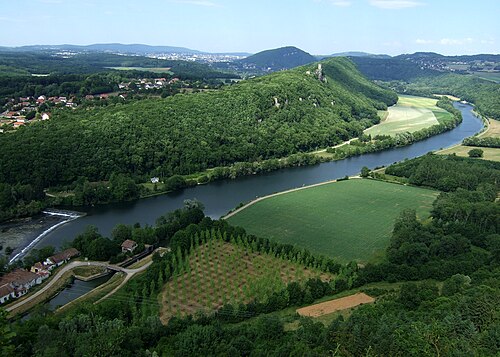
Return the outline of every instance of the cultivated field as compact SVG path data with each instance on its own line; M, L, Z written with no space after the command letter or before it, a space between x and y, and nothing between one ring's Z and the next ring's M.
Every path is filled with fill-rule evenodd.
M230 302L234 307L241 303L248 303L254 299L263 301L275 291L280 291L285 288L287 283L293 281L303 281L313 277L318 277L324 280L331 280L333 276L323 272L306 268L299 264L277 258L271 255L253 252L251 247L246 247L240 243L228 243L216 238L196 248L187 261L179 265L184 266L181 271L175 272L174 276L164 287L159 297L161 306L160 317L163 323L167 322L171 317L213 311Z
M395 219L403 209L416 209L418 216L422 218L428 217L432 204L438 193L431 190L365 179L353 179L296 191L262 200L228 218L230 224L244 227L248 233L280 242L292 244L309 249L313 253L326 255L338 259L341 263L353 260L364 262L373 260L382 255L389 241Z
M473 146L466 146L461 145L454 147L437 152L443 155L455 154L462 157L468 157L468 152L473 149L476 148L483 150L483 155L482 159L500 162L500 149L498 148L477 147Z
M297 313L302 316L314 317L318 317L329 314L339 311L352 308L363 304L372 303L376 300L369 296L364 293L356 293L356 294L332 300L308 306L303 308L297 309Z
M393 135L404 132L414 132L431 126L437 124L441 121L451 118L451 114L444 110L436 106L437 100L428 98L400 95L398 103L394 106L388 108L388 115L381 123L365 130L365 134L369 134L373 136L378 135Z
M483 150L483 155L482 159L500 162L500 148L495 148L479 147L458 145L457 146L439 151L438 153L443 155L456 154L457 156L468 157L468 152L473 149L476 148ZM482 138L491 137L500 137L500 121L490 119L489 126L487 131L478 136Z

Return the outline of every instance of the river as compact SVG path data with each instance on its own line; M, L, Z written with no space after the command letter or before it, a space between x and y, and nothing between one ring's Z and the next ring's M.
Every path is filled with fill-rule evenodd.
M96 226L103 235L109 236L113 227L118 223L131 224L137 223L153 225L157 217L175 209L182 207L184 200L196 198L205 205L205 213L212 218L219 218L242 202L247 202L258 197L285 190L321 182L359 173L363 165L372 168L386 166L395 162L420 156L432 151L458 144L464 139L480 131L483 126L482 121L473 115L471 105L454 102L454 106L462 112L463 122L454 129L407 146L312 166L283 169L265 174L243 177L233 180L224 180L185 189L181 191L140 200L79 209L85 212L85 216L67 222L48 233L34 245L36 249L50 244L58 248L64 241L69 241L82 232L89 225ZM19 251L24 247L18 247Z

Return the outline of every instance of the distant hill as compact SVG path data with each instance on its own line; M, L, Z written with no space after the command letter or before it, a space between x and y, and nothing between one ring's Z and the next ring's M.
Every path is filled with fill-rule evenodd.
M298 48L291 46L263 51L236 62L246 67L263 70L269 72L288 69L318 61L315 57L308 53Z
M384 54L374 54L365 52L353 51L349 51L351 52L347 52L335 53L324 57L360 57L379 58L391 58L391 56Z
M358 70L370 79L387 81L398 80L410 81L419 78L439 75L441 72L433 69L427 68L412 61L399 58L382 58L360 57L351 57L352 61L357 65Z
M73 51L92 51L109 52L131 54L160 53L200 53L200 51L190 49L182 47L164 46L155 46L140 44L131 44L109 43L107 44L75 45L68 44L56 45L42 45L24 46L13 48L12 49L22 51L60 50Z
M413 54L404 54L394 57L397 58L407 60L418 61L416 60L434 62L438 61L449 61L464 62L466 63L474 61L481 61L500 62L500 54L485 54L465 55L447 56L432 52L417 52Z

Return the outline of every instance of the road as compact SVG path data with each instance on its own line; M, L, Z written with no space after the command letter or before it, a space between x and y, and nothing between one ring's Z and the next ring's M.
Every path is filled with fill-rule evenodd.
M124 268L104 262L92 261L73 261L63 266L62 266L48 283L43 285L41 289L37 291L23 300L16 303L5 308L6 311L10 312L35 299L46 292L49 289L67 272L73 269L78 267L89 266L100 266L123 272L127 274L126 279L124 280L128 281L133 275L142 271L148 268L151 262L139 268L135 269L130 269Z

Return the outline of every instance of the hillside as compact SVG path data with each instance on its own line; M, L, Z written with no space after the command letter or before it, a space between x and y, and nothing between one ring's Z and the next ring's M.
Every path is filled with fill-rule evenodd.
M261 69L265 71L275 71L289 69L314 62L316 61L316 58L308 53L298 48L289 46L290 47L285 47L263 51L238 61L243 66L257 69Z
M367 127L378 122L377 109L384 109L398 100L395 93L381 88L365 79L348 59L338 58L323 62L321 71L317 71L318 65L314 64L242 82L218 91L174 96L164 99L150 99L124 104L118 104L96 109L54 112L51 120L32 124L12 134L0 136L0 183L28 183L43 187L72 183L80 177L93 181L109 180L113 171L144 181L155 175L165 178L177 174L189 174L213 167L226 165L240 161L256 161L262 159L283 157L290 154L328 146L358 135Z
M439 75L442 72L428 68L426 68L414 62L400 58L385 58L363 57L351 57L352 60L356 65L359 71L369 78L375 80L389 81L396 80L412 81L412 80L423 77L430 77Z
M350 51L348 52L344 52L331 54L331 55L327 57L359 57L380 58L391 58L391 56L390 55L382 54L374 54L365 52L355 51Z

